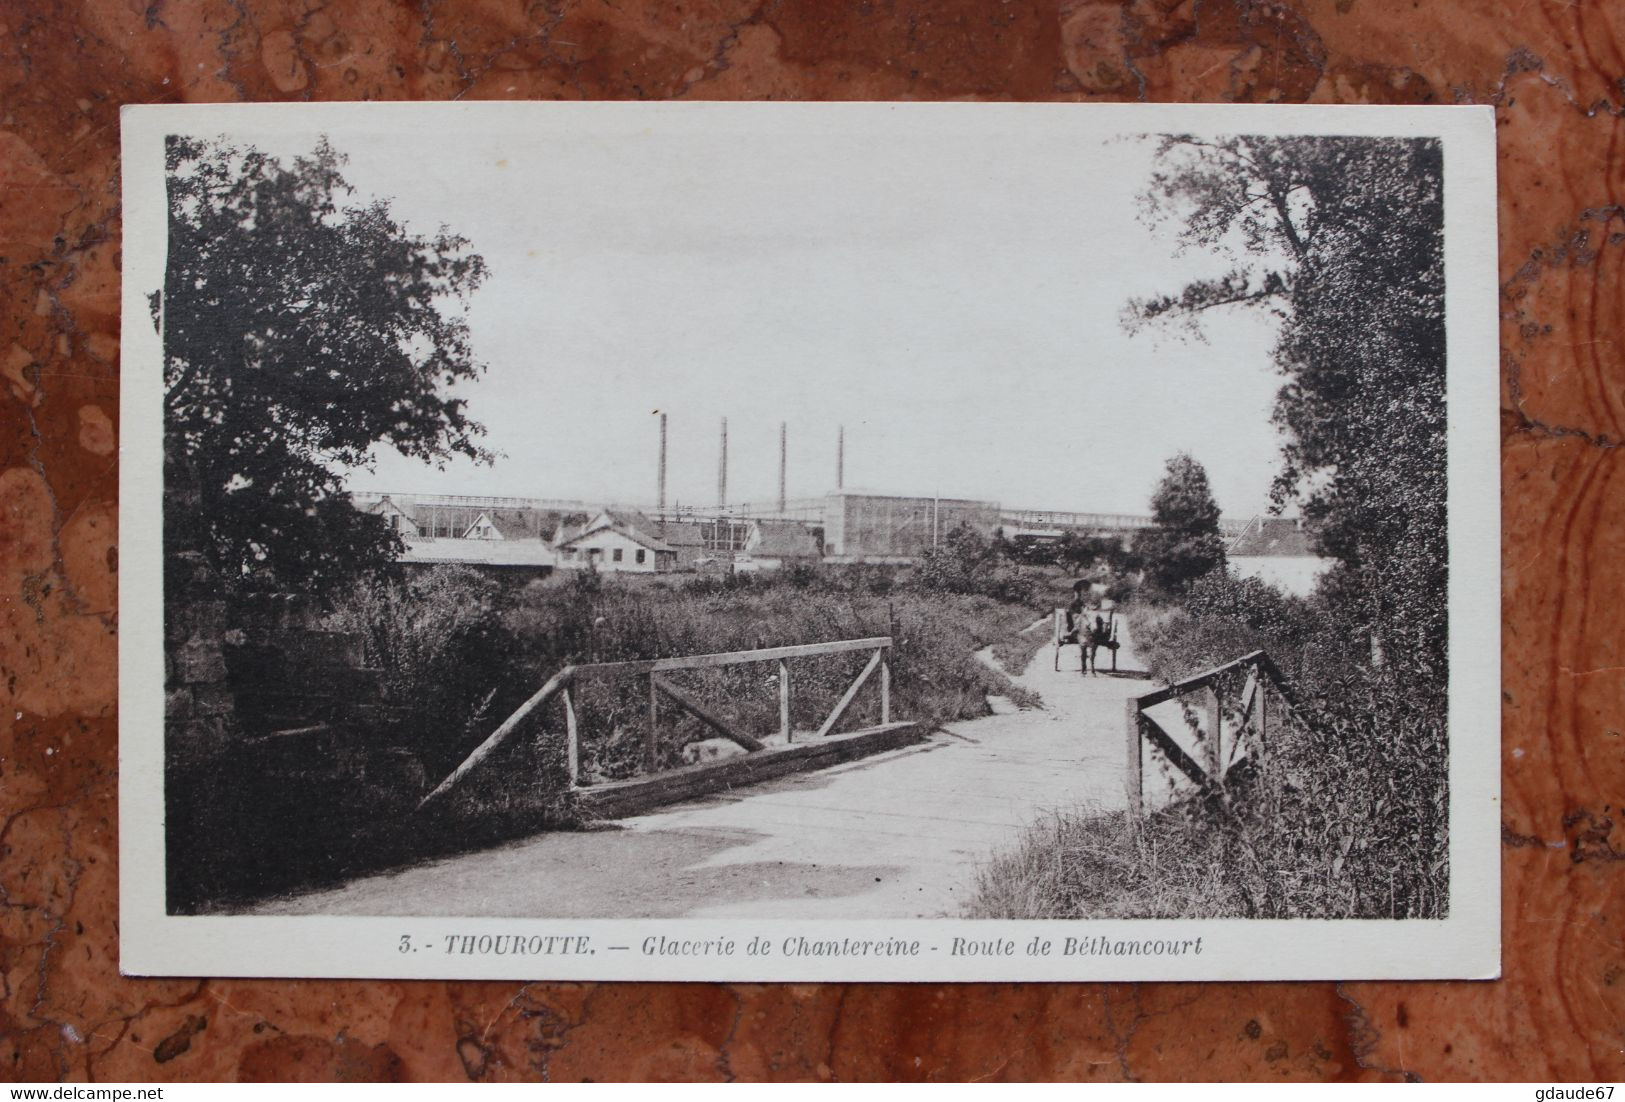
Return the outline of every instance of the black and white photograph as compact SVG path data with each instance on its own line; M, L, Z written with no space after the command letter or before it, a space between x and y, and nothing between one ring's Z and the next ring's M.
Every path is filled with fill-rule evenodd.
M1493 128L1489 109L907 104L530 104L126 108L121 814L124 970L139 974L678 979L1006 980L1489 977L1498 971L1499 623Z

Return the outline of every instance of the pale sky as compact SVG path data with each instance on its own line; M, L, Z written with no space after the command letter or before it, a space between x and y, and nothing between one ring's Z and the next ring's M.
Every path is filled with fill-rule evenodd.
M974 498L1039 508L1142 512L1169 456L1186 449L1206 466L1223 512L1240 519L1265 509L1279 441L1267 418L1279 380L1269 360L1274 323L1240 309L1208 318L1205 344L1165 332L1124 333L1118 317L1126 300L1227 270L1227 260L1203 253L1174 257L1174 241L1140 223L1136 199L1149 174L1151 143L1114 137L1094 116L977 111L972 105L940 105L930 113L753 109L641 115L622 110L540 116L536 126L360 126L341 114L319 127L350 160L345 172L362 197L385 196L415 231L445 225L469 238L491 270L470 311L475 347L490 373L464 391L502 459L490 469L460 463L443 472L387 452L351 488L654 502L659 409L669 414L669 502L714 503L719 419L729 418L729 501L770 502L776 495L779 421L789 422L789 496L818 496L834 488L836 427L845 424L847 487ZM236 130L231 138L281 152L314 145L314 128L303 135Z

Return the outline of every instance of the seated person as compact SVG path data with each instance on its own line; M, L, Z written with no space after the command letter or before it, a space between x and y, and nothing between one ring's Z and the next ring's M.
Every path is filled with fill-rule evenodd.
M1065 643L1080 643L1080 633L1086 621L1084 615L1086 604L1085 595L1088 589L1088 583L1082 580L1073 583L1074 599L1066 608L1065 628L1066 632L1061 641Z

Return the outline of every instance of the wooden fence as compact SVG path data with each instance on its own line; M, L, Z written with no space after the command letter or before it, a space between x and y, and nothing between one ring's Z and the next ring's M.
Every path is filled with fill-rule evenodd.
M1127 768L1126 781L1131 812L1138 816L1144 812L1144 747L1148 742L1166 761L1200 791L1209 791L1222 784L1231 770L1245 761L1261 762L1267 752L1270 697L1272 693L1288 711L1293 707L1293 696L1281 671L1264 651L1258 650L1199 674L1126 701ZM1196 737L1190 751L1146 711L1151 708L1176 699L1183 702L1195 696L1196 706L1186 709L1187 721ZM1227 712L1228 696L1244 673L1245 680L1236 696L1234 710Z
M885 636L669 658L571 665L559 670L418 804L420 810L451 790L555 696L562 700L566 736L569 790L578 789L579 769L578 719L572 686L589 677L647 677L648 724L645 746L645 768L651 773L658 770L659 701L662 695L750 753L759 753L769 748L761 740L736 728L671 683L661 674L763 662L778 662L780 734L788 745L796 738L791 722L792 686L790 660L868 650L874 653L817 729L814 739L830 735L869 680L877 674L881 727L891 727L889 654L894 639Z

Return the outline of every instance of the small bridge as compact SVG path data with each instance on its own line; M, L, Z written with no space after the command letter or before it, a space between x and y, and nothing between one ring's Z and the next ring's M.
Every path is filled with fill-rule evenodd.
M1030 827L1083 805L1111 812L1125 808L1122 719L1125 698L1147 687L1132 677L1080 677L1074 666L1055 671L1046 645L1038 649L1017 684L1042 696L1043 706L936 725L908 724L817 736L809 721L794 733L793 751L821 758L767 779L758 770L779 760L779 732L749 732L769 747L709 765L722 786L684 793L674 787L701 772L691 765L628 781L580 785L577 799L606 799L597 829L541 832L436 862L356 879L341 887L257 904L259 914L459 915L579 918L685 917L847 919L953 916L972 892L978 862L1021 843ZM606 801L620 785L673 786L670 796L625 811ZM629 663L604 673L579 673L583 699L587 677L660 674L647 663ZM1120 665L1134 668L1132 624L1126 624ZM548 718L564 723L562 687L554 686ZM878 663L859 693L878 693L882 669ZM772 650L742 653L772 663ZM842 641L852 646L879 644L879 639ZM731 776L721 767L751 771Z
M435 863L354 880L339 888L261 903L254 911L264 914L444 915L606 918L677 917L839 919L955 916L972 893L977 864L1022 842L1060 811L1137 812L1216 788L1249 756L1264 754L1264 732L1275 729L1290 701L1275 665L1260 651L1152 693L1133 677L1080 677L1075 669L1055 670L1048 648L1040 648L1017 683L1043 697L1044 707L949 723L933 730L894 721L844 734L803 732L729 760L576 789L580 800L599 799L605 829L541 833ZM878 638L684 658L585 665L562 671L526 703L527 715L556 699L567 723L576 703L564 691L589 677L655 677L690 663L770 662L871 648L870 663L842 697L847 708L865 686L885 687L890 639ZM1137 665L1129 621L1122 654L1125 669ZM473 765L467 762L435 790L441 799ZM1168 766L1168 785L1150 783L1159 763ZM1124 714L1131 722L1125 791Z
M915 723L891 719L891 636L875 637L668 658L569 665L558 671L418 804L420 811L443 798L555 698L562 704L568 786L565 794L576 811L600 818L635 814L673 801L695 797L797 771L833 764L903 746L918 737ZM578 716L573 687L587 678L647 678L647 721L644 752L645 775L587 786L581 784ZM742 730L673 684L664 674L768 662L776 663L779 704L779 741L772 744ZM808 740L797 742L791 719L793 688L790 663L794 660L867 651L873 653ZM661 771L659 754L660 704L662 696L744 750L743 756ZM837 735L836 728L870 679L878 681L879 724Z

